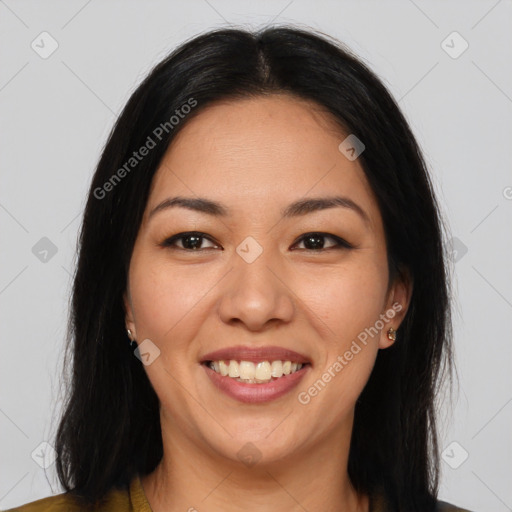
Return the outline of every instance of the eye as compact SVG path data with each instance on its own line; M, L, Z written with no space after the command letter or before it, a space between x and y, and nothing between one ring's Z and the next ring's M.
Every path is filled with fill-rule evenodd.
M198 251L206 249L220 247L203 233L199 232L185 232L174 235L163 241L160 245L164 247L189 251ZM204 241L211 243L210 247L202 247Z
M203 232L183 232L166 239L159 245L163 247L188 251L201 251L206 249L219 248L221 247L215 243ZM302 235L294 245L295 246L303 244L303 247L298 247L298 249L319 252L330 249L350 249L354 247L336 235L318 232L313 232ZM205 247L205 242L211 245ZM331 242L326 244L326 240Z
M329 249L339 249L343 248L348 249L354 248L349 243L337 236L330 234L318 232L312 232L304 235L298 240L299 244L305 244L303 250L310 250L318 252ZM329 240L332 242L326 246L325 240Z

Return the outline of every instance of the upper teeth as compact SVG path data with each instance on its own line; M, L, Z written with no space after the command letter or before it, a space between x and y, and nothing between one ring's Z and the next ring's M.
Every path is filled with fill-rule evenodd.
M293 373L302 368L303 364L289 361L264 361L256 363L249 361L241 361L231 360L227 361L222 360L218 361L213 361L209 363L210 368L223 376L227 376L252 383L270 382L272 377L277 378Z

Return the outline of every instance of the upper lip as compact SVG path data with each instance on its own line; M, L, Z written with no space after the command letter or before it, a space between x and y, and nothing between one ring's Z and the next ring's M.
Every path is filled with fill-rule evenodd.
M206 354L201 357L200 362L225 360L248 361L254 362L282 360L283 361L290 361L305 364L310 362L307 357L295 351L281 347L275 346L254 347L242 346L234 346L217 350Z

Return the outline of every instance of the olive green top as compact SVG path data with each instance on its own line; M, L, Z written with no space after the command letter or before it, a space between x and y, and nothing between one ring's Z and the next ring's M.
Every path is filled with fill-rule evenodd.
M152 512L143 489L139 476L137 475L132 479L128 490L112 489L106 496L101 505L94 509L97 512ZM74 498L71 493L63 493L34 501L21 506L10 509L4 512L79 512L84 510L77 502ZM370 512L391 512L382 496L376 496L370 498ZM464 509L459 508L444 502L439 502L438 509L439 512L470 512Z

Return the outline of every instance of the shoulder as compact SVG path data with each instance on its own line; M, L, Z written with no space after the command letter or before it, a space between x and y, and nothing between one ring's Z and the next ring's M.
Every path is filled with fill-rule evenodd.
M100 512L131 512L133 511L128 490L112 489L101 501L97 506L88 508L78 500L76 496L71 493L64 493L44 498L13 508L7 510L4 512L85 512L89 511Z
M437 512L471 512L470 510L464 509L452 504L442 501L438 501L437 510Z
M10 509L4 512L79 512L81 508L72 496L66 493L61 494L44 498Z
M393 509L386 497L384 492L381 492L371 495L370 500L370 512L391 512ZM475 512L457 506L447 502L437 500L437 503L435 511L438 512Z

